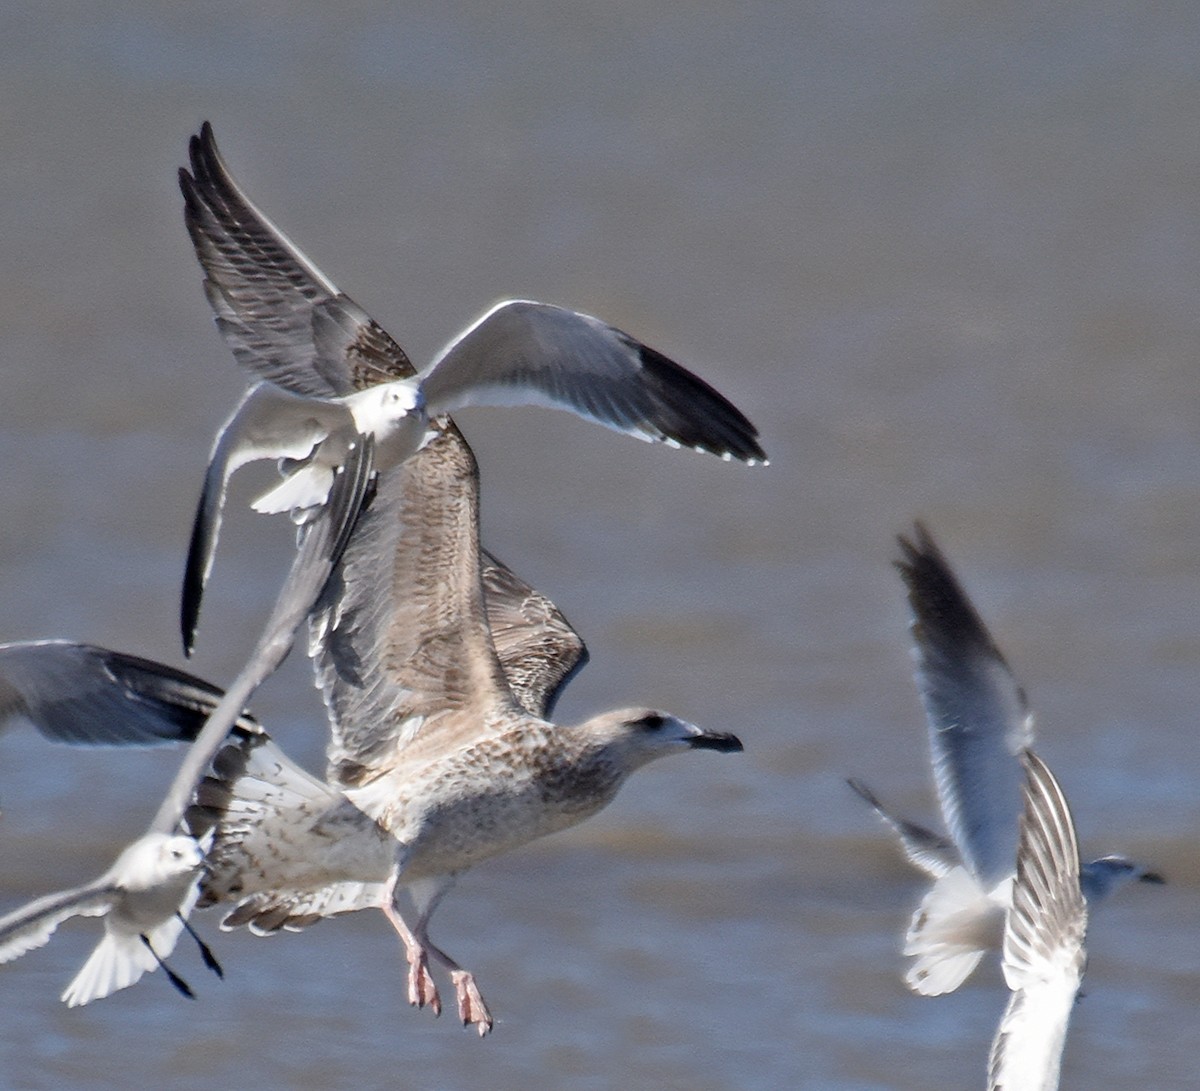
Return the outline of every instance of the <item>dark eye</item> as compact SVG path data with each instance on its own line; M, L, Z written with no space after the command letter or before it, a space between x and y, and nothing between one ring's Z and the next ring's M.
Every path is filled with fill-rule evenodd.
M666 722L664 717L657 713L653 713L632 722L630 726L638 727L644 730L651 731L661 729Z

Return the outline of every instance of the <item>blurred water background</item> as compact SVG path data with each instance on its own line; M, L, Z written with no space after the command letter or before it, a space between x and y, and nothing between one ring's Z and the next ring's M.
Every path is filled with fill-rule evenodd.
M1161 868L1171 885L1127 891L1093 919L1089 973L1068 1041L1064 1088L1195 1087L1200 1017L1197 698L1200 657L1200 68L1200 8L1190 4L1002 3L482 3L36 4L15 0L0 15L0 630L6 640L70 636L181 664L175 613L184 552L207 446L246 381L212 327L174 184L189 134L210 118L232 168L258 203L420 362L497 298L528 295L599 314L696 369L759 424L773 465L754 469L631 442L562 415L530 410L463 415L483 471L485 540L500 557L556 600L590 645L592 660L558 707L562 720L643 701L744 738L746 754L666 761L638 775L598 820L470 872L438 913L434 935L477 973L499 1022L487 1042L406 1006L401 949L381 915L364 914L272 940L219 934L211 914L197 918L228 970L218 983L183 944L174 961L199 994L186 1003L157 975L105 1002L70 1012L56 999L98 934L86 921L0 972L0 1087L743 1088L917 1089L983 1086L986 1051L1006 995L994 964L953 997L925 1000L904 990L897 942L924 884L842 780L858 774L906 814L934 818L922 717L913 691L893 536L923 517L949 553L1026 688L1039 717L1040 747L1072 799L1084 853L1124 850ZM91 876L149 819L179 755L68 752L21 730L0 737L0 907ZM249 651L289 555L289 529L238 506L218 560L193 669L227 684ZM294 656L254 705L289 752L319 769L325 729L304 660Z

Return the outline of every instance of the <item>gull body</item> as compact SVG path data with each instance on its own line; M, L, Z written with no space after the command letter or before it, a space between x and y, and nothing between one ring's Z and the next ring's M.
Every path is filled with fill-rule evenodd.
M866 786L852 779L851 785L895 832L909 860L935 880L911 919L902 952L913 959L904 978L911 989L926 996L956 990L975 968L986 950L999 947L1012 888L1024 780L1019 756L1033 741L1033 718L1024 693L945 558L925 529L918 524L912 539L900 537L901 558L896 564L906 585L911 607L915 680L926 714L935 784L949 839L891 814ZM1161 877L1123 856L1105 856L1083 867L1080 878L1085 895L1095 903L1129 881L1162 882Z
M1078 995L1086 964L1085 940L1089 907L1080 884L1080 861L1073 820L1063 792L1050 770L1029 750L1020 757L1026 777L1015 878L1005 924L1002 967L1011 996L998 1027L989 1055L988 1084L990 1091L1056 1091L1069 1020Z
M382 909L405 943L410 1002L440 1010L440 998L429 969L431 960L450 972L461 1020L486 1034L493 1022L473 977L428 939L429 918L458 873L480 861L581 821L608 804L629 774L655 758L692 749L741 750L735 736L707 732L666 713L640 707L607 713L570 727L546 719L551 698L568 675L575 658L550 651L559 638L544 627L499 622L513 617L511 588L506 598L484 589L515 578L482 558L478 541L478 472L467 444L451 429L438 434L415 458L382 473L310 625L310 650L332 727L325 781L309 776L266 745L231 745L219 756L214 775L200 787L199 809L216 827L202 903L240 899L225 924L248 924L260 931L300 927L328 914L373 906ZM409 917L398 900L407 889L416 913Z
M498 304L455 338L419 373L387 332L328 279L246 196L225 166L208 123L190 142L190 168L179 171L187 226L205 276L204 287L222 335L240 363L259 379L220 431L211 455L189 549L181 617L185 650L191 650L201 596L211 568L228 479L241 466L260 459L283 460L286 480L254 503L260 512L288 511L300 522L323 503L332 473L353 441L372 436L380 473L410 457L431 434L430 421L466 406L533 404L560 408L642 439L710 451L726 459L766 462L753 425L716 390L660 353L594 317L544 303L515 299Z

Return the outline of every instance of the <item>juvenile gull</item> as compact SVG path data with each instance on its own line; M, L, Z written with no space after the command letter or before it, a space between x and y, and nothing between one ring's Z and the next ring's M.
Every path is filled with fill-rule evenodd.
M1033 742L1033 720L1023 692L945 558L923 526L917 524L913 539L898 538L902 556L896 565L907 586L913 617L915 678L928 721L932 765L939 803L951 840L890 814L867 787L854 779L849 783L896 833L910 862L936 880L914 915L905 938L904 954L914 959L904 978L911 989L925 995L938 995L959 988L988 949L999 945L1003 915L1010 901L1023 783L1019 754ZM1161 882L1161 877L1122 856L1105 856L1082 867L1080 878L1085 896L1094 904L1128 881Z
M310 649L333 731L324 784L286 761L276 747L254 741L239 753L232 747L218 759L218 775L201 787L201 806L218 820L203 900L242 902L226 920L265 931L303 926L324 915L372 906L381 908L402 938L409 966L409 1002L440 1011L440 998L428 967L431 960L450 972L460 1019L485 1034L493 1022L472 975L429 940L429 918L458 873L473 864L584 820L607 804L630 773L655 757L691 749L741 750L736 736L707 732L668 714L642 707L607 713L574 726L554 725L542 713L577 658L556 652L555 625L513 625L502 640L509 666L523 662L525 671L506 675L489 622L480 567L477 469L469 448L453 432L441 432L416 458L382 473L310 626ZM514 594L490 615L517 617ZM397 902L403 888L412 896L416 915L406 915ZM536 612L551 615L545 599Z
M988 1068L989 1091L1054 1091L1058 1088L1061 1060L1069 1021L1086 966L1085 936L1089 909L1080 885L1080 859L1072 816L1060 786L1048 768L1029 750L1022 755L1025 779L1015 882L1005 924L1002 965L1006 982L1012 993L992 1044Z
M515 299L496 305L440 351L420 373L388 333L329 280L240 190L219 154L211 126L206 122L189 144L190 168L180 170L186 223L205 276L204 287L224 339L240 363L259 379L220 431L210 456L187 561L181 619L185 649L190 652L201 597L212 563L228 479L241 465L261 459L281 459L286 480L253 504L261 512L290 511L298 522L326 499L330 471L342 462L346 445L359 435L374 435L380 471L413 454L429 435L429 420L466 406L536 404L560 408L642 439L695 448L751 463L767 461L752 423L712 387L656 351L594 317L543 303Z
M106 934L62 997L71 1006L83 1004L134 984L146 972L162 964L172 984L189 997L192 991L163 961L186 926L184 919L197 895L206 846L191 835L183 819L199 781L235 723L246 734L260 730L241 713L252 692L285 658L298 628L310 612L345 541L335 540L354 527L346 512L360 509L371 475L370 439L348 451L347 465L335 474L328 507L303 530L302 541L278 600L250 660L226 694L216 704L191 745L147 832L124 849L110 869L90 883L40 898L0 918L0 962L6 962L46 943L59 924L74 916L103 916ZM221 968L193 931L208 966L219 974Z

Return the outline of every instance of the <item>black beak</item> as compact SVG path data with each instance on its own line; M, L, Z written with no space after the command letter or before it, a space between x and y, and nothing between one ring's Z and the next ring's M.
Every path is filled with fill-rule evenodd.
M720 752L743 752L743 745L739 738L731 733L712 733L706 732L690 737L689 742L691 747L695 749L708 749Z
M1139 876L1139 881L1159 885L1163 885L1167 882L1164 877L1157 873L1151 872L1146 872Z

